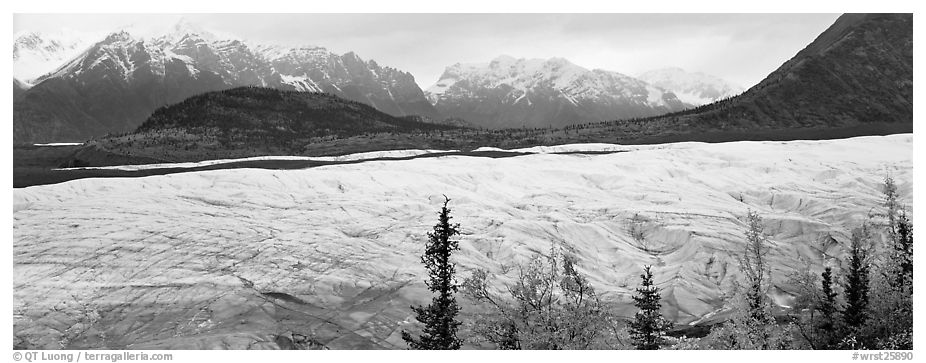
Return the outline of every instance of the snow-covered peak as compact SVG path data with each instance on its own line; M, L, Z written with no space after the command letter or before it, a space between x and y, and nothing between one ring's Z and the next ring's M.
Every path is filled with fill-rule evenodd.
M537 59L514 58L503 54L487 63L457 63L447 68L439 81L426 91L433 97L438 97L457 82L465 79L471 83L482 87L495 88L505 85L521 90L529 88L538 81L547 80L557 80L558 87L562 87L570 81L574 80L577 75L589 72L588 70L573 64L563 58Z
M573 63L564 58L557 57L546 59L517 59L504 55L494 59L488 63L455 64L447 68L439 81L426 91L433 104L458 82L465 80L468 88L476 87L494 89L505 86L514 89L517 97L539 87L550 88L561 93L574 102L579 98L592 98L616 92L629 97L639 94L638 90L651 88L656 91L658 100L652 101L656 105L662 105L662 91L648 86L641 81L617 72L601 70L590 70Z
M71 59L99 40L103 38L104 34L96 32L80 32L64 29L60 31L50 32L19 31L13 36L13 76L25 82L29 82L54 69L61 64Z
M561 126L584 122L648 116L684 109L686 105L681 102L671 93L638 79L616 72L598 69L590 70L560 57L545 59L519 59L502 55L486 63L458 63L446 68L439 81L425 92L426 97L440 111L452 117L459 117L478 125L493 128L532 126Z
M137 54L146 53L149 59L147 63L153 67L158 67L163 71L164 52L143 38L132 34L128 30L123 29L109 34L102 40L92 45L83 52L51 72L37 79L38 82L54 77L76 77L86 72L95 72L129 79L136 68L142 66L134 59Z
M127 30L123 29L116 32L111 33L104 38L102 42L106 44L121 43L132 42L136 40L135 36Z
M694 105L701 105L711 103L721 99L731 97L743 92L743 88L715 76L699 72L688 72L681 68L671 67L649 71L641 74L637 77L660 88L672 91L683 102Z
M151 38L156 41L167 44L177 44L191 39L197 41L201 41L209 43L218 42L241 41L243 40L235 35L223 32L205 28L199 24L194 23L185 18L181 18L177 23L170 27L168 31L159 35L152 35Z

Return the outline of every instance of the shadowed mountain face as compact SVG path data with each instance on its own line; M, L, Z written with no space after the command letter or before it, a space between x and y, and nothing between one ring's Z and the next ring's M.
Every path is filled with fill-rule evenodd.
M847 14L842 16L813 42L755 86L740 96L685 112L666 116L661 119L672 119L697 129L732 129L745 130L808 127L842 127L873 123L903 123L912 126L913 106L913 14Z
M428 102L410 74L361 59L355 54L336 55L322 48L253 46L239 40L220 38L206 31L181 23L171 33L155 38L137 38L125 32L113 33L58 69L35 80L35 86L28 90L14 90L18 95L14 107L14 143L49 141L81 141L111 133L134 131L156 108L205 92L250 85L300 91L325 92L370 105L394 116L420 115L439 119L437 112Z

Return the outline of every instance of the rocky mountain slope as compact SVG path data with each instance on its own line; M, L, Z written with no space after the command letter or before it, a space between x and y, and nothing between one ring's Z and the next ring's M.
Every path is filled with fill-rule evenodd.
M463 119L477 125L490 128L562 126L579 123L647 116L682 110L688 107L672 94L634 78L619 73L602 70L588 70L561 58L541 59L517 59L506 56L501 56L486 64L458 64L448 67L435 85L427 89L428 98L442 114Z
M368 104L383 112L397 116L417 115L437 119L442 118L427 100L411 74L388 66L382 66L373 60L365 61L354 52L338 55L318 47L300 47L260 46L255 50L267 60L272 68L281 75L281 83L300 91L326 92L348 99ZM279 86L284 89L288 87Z
M887 171L896 179L901 203L912 202L912 134L825 141L685 143L640 147L577 145L533 151L624 150L613 154L540 154L503 158L457 156L396 161L375 161L298 170L219 170L134 178L87 179L14 190L12 239L13 325L14 345L23 349L143 349L282 348L294 337L304 337L315 346L335 349L374 348L406 349L399 333L413 328L412 304L425 304L431 297L423 283L427 273L418 261L445 194L452 199L453 221L461 223L460 250L454 256L461 279L480 267L495 275L493 290L502 294L531 254L559 246L577 257L577 268L623 317L633 316L630 295L639 282L640 266L651 263L663 297L663 314L681 326L716 314L738 273L735 256L743 247L746 211L758 211L770 238L771 297L777 305L792 305L788 274L811 262L817 274L826 261L839 270L851 228L881 206L881 183ZM642 242L629 233L636 213L644 217ZM471 319L479 310L461 297L462 319Z
M845 14L804 49L756 85L738 97L684 112L650 120L651 125L665 124L667 128L710 129L753 131L765 129L833 128L882 123L905 125L912 131L913 113L913 19L911 14Z
M35 85L14 104L14 142L59 141L80 141L109 133L119 133L134 130L154 109L204 92L251 85L277 88L285 90L321 91L370 105L395 116L417 115L439 119L439 115L428 102L410 74L363 59L353 53L336 55L322 48L302 47L256 46L230 36L218 35L181 21L167 34L150 37L141 37L122 31L111 34L56 70L35 80Z
M708 104L726 98L736 96L745 90L741 87L730 83L718 77L699 72L688 72L680 68L665 68L645 72L635 77L653 85L672 92L680 100L685 103L698 106Z

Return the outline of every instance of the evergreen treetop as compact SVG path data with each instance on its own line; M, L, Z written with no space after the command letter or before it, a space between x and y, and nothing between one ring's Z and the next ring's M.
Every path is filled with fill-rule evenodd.
M630 324L630 334L636 348L642 350L655 350L665 343L665 332L671 327L671 323L664 318L660 313L661 306L659 290L655 285L653 281L653 275L651 271L651 266L645 266L641 278L641 284L636 290L636 294L632 297L634 301L634 305L639 309L635 315L634 319Z
M437 293L432 300L431 304L425 307L420 306L411 308L416 312L416 320L425 325L423 332L419 338L412 337L407 331L402 331L402 337L412 349L421 350L450 350L459 349L463 341L455 336L461 323L455 319L460 310L453 293L457 292L457 285L454 280L455 266L450 260L452 252L459 249L458 241L451 239L459 233L459 224L451 224L450 210L448 206L450 199L445 196L445 200L439 216L439 221L428 234L429 238L421 260L428 271L429 278L425 282L431 292Z

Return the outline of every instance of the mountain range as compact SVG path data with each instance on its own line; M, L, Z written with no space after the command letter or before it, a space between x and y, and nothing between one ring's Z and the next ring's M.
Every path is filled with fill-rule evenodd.
M49 141L81 141L111 133L132 132L158 107L178 102L196 94L242 86L261 86L289 90L325 92L350 100L366 103L395 116L418 115L437 120L439 115L426 99L411 74L365 60L353 53L338 55L319 47L254 46L238 39L217 36L188 23L180 22L167 34L151 37L140 37L125 31L113 32L56 69L35 79L29 88L14 78L14 94L19 94L14 103L14 143ZM42 42L27 43L41 46Z
M363 59L355 53L336 54L319 46L290 46L251 43L231 35L213 32L186 21L180 21L167 32L139 37L133 30L121 30L107 35L67 32L45 34L32 32L18 34L14 42L14 143L80 141L109 134L131 132L158 107L179 102L193 95L242 86L259 86L288 90L329 93L346 99L365 103L393 116L415 115L427 122L494 128L563 126L576 123L658 115L699 105L712 85L688 80L684 90L675 91L671 82L655 86L641 80L615 72L585 69L560 58L528 60L502 56L485 65L450 65L436 84L424 93L410 73ZM699 87L709 89L704 97L681 100L672 94L684 95ZM704 77L711 82L726 84L714 78Z
M477 125L489 128L562 126L587 122L649 116L682 110L691 106L682 102L673 94L638 79L614 72L597 69L589 70L574 64L563 58L539 59L518 59L508 56L501 56L485 64L455 64L446 69L437 83L425 91L428 98L443 115L461 118Z
M104 134L132 132L158 108L206 92L244 86L259 86L295 91L324 92L369 105L392 116L415 116L415 120L494 128L528 128L565 127L561 135L540 137L534 132L521 135L507 131L504 144L563 142L591 142L678 141L699 133L733 132L736 139L769 131L834 135L879 134L912 130L912 18L907 14L844 14L813 42L747 92L715 77L671 68L647 72L635 78L611 71L585 69L562 58L524 59L502 56L484 64L456 64L447 68L436 84L423 92L409 73L383 66L352 53L338 55L320 47L295 47L253 44L228 36L220 36L183 22L166 34L142 38L126 32L112 33L60 67L34 79L14 78L14 143L81 141ZM62 42L40 41L30 36L17 43L20 60L27 54L64 54L69 48ZM465 142L484 143L485 134ZM824 130L847 129L834 134Z

